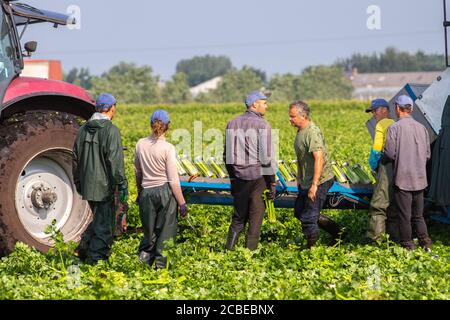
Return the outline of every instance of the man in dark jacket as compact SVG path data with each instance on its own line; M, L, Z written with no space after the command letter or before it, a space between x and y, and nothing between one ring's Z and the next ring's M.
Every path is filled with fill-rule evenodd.
M113 236L115 221L115 215L113 201L114 190L118 188L121 202L126 203L128 198L127 180L125 175L123 149L118 128L111 123L116 111L116 99L110 94L104 93L99 96L96 102L96 112L78 131L73 150L73 175L76 188L83 199L88 201L93 214L93 220L83 234L76 252L82 260L87 259L94 263L100 260L105 260L109 257Z

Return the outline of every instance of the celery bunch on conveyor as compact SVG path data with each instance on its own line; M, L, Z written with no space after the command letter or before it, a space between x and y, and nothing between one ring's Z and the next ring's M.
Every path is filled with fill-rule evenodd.
M295 181L295 174L294 174L290 171L288 166L286 166L284 161L282 160L278 160L278 169L282 176L284 180L288 182Z
M199 174L199 172L196 167L195 167L187 156L188 155L184 155L179 158L180 162L185 170L189 176L198 176Z
M338 182L342 183L346 183L350 181L349 180L346 175L345 173L336 161L332 161L332 168L335 176Z
M289 162L289 166L290 170L294 175L296 177L297 177L298 167L298 161L296 160L290 160Z
M214 173L212 173L206 164L205 164L200 156L199 156L195 158L194 163L198 169L201 173L203 177L212 178L216 177L215 176Z
M359 164L355 164L352 168L355 173L357 174L360 179L360 182L366 184L372 184L374 181L373 176L371 180L371 178L363 169Z
M221 163L218 163L214 157L210 157L206 162L206 163L218 178L225 178L228 176L227 173L226 168L224 171L224 167L221 166Z
M348 162L343 162L341 165L341 167L343 171L347 177L349 179L350 183L355 184L361 183L360 178L352 169Z

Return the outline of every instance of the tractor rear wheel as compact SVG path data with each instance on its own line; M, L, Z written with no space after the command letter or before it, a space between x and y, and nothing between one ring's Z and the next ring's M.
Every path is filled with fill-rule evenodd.
M91 220L91 213L88 205L77 193L73 182L71 152L79 124L79 119L74 115L62 112L36 111L13 116L0 122L0 256L11 252L16 242L20 241L45 252L52 244L51 240L45 232L46 227L56 220L56 226L64 235L65 240L79 241L81 235Z

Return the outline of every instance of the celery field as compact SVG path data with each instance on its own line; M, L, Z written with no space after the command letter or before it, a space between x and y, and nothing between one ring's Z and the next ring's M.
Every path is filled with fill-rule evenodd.
M420 249L409 252L385 239L376 246L364 244L367 221L367 210L324 210L349 232L348 238L334 246L328 246L329 236L323 232L318 246L310 250L306 250L300 224L293 215L293 209L276 209L277 223L263 222L260 245L254 253L244 248L244 233L242 233L236 251L224 252L224 247L233 207L219 206L189 205L189 214L195 230L184 220L180 220L176 244L168 244L166 254L172 263L169 269L156 271L138 261L137 250L142 234L124 235L114 241L110 259L94 266L82 264L72 254L75 244L62 242L56 234L56 248L45 255L21 243L17 244L14 253L0 259L0 299L276 299L450 299L450 226L428 220L429 233L434 243L432 254ZM227 121L244 111L244 104L208 105L118 105L118 111L113 122L119 127L125 148L126 170L130 190L128 225L140 226L138 207L134 202L136 195L133 161L135 142L149 134L149 118L154 109L163 108L170 112L171 128L167 136L170 142L173 130L184 128L194 136L194 121L201 121L202 132L214 128L224 131ZM371 141L365 123L371 116L364 112L367 104L354 101L311 101L312 118L323 130L331 156L335 160L358 163L366 167ZM296 131L289 123L288 104L274 104L270 104L266 118L274 129L279 129L280 158L286 160L295 159L293 144ZM203 141L204 148L209 141Z

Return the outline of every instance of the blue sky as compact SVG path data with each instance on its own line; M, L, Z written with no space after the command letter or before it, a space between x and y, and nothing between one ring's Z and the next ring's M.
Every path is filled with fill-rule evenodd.
M121 1L101 0L21 0L26 3L42 9L65 12L70 5L79 6L81 14L81 29L53 28L50 24L30 26L23 40L38 40L38 49L33 59L60 59L66 71L73 67L88 67L93 74L100 74L120 61L134 62L140 65L147 64L165 81L174 74L176 64L179 60L205 54L229 56L236 67L248 65L264 70L270 76L276 73L298 73L308 65L333 63L337 58L347 57L356 52L369 53L382 51L388 46L411 52L422 50L428 53L444 53L443 13L441 0L293 0L228 0L224 1L208 0ZM369 30L366 23L369 17L367 9L371 4L380 7L381 30Z

